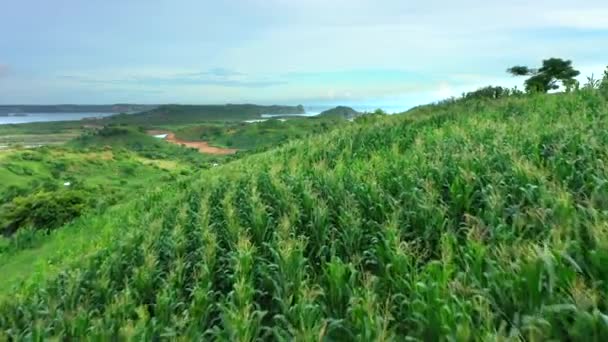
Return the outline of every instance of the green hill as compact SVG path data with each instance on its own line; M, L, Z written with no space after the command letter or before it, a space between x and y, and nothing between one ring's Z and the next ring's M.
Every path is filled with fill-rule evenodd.
M138 129L128 126L110 125L98 130L84 134L68 142L67 146L78 149L126 149L137 153L146 158L159 159L179 159L193 163L209 160L214 158L202 154L195 150L169 143L161 139L156 138L145 133Z
M357 111L352 108L344 106L337 106L337 107L324 111L317 116L322 117L331 117L348 119L352 119L357 117L363 114Z
M201 140L210 142L213 146L218 146L257 151L279 146L291 140L303 138L315 134L322 133L349 123L341 117L292 117L290 118L274 118L257 122L235 122L216 125L212 123L189 126L176 131L176 136L182 139L196 141Z
M31 250L0 260L0 271L5 283L25 279L15 290L0 287L0 338L17 340L42 338L110 340L255 340L428 340L608 340L608 238L608 102L597 93L585 90L568 94L513 97L492 101L472 100L419 107L406 114L374 118L202 172L189 180L167 185L99 216L82 218L50 236L33 263Z
M297 106L264 106L248 104L228 104L226 105L164 105L146 112L129 115L121 115L105 118L100 121L108 123L116 123L131 124L143 126L149 126L189 124L208 121L240 121L252 119L260 119L262 114L301 114L305 113L304 109L301 105Z

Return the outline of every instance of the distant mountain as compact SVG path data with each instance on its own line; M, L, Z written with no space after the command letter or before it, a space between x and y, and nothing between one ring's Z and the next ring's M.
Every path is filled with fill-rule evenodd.
M293 106L281 106L275 105L269 106L265 106L249 104L227 104L225 105L163 105L148 111L132 115L121 115L109 117L102 120L111 123L116 123L135 124L144 126L166 124L177 124L192 123L210 121L238 121L262 118L262 114L276 114L281 115L306 114L303 105Z
M344 106L337 106L337 107L324 111L317 116L322 117L338 117L347 119L351 119L361 115L363 114L359 112L350 107Z
M156 105L122 104L100 105L80 105L62 104L60 105L0 105L0 114L15 113L15 114L22 113L134 113L151 110L159 106Z

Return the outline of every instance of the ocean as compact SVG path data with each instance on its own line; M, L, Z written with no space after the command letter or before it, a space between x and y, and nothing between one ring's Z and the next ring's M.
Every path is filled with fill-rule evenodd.
M116 113L19 113L17 114L0 114L0 125L9 124L17 124L35 122L64 121L68 121L81 120L87 118L99 118L118 114Z

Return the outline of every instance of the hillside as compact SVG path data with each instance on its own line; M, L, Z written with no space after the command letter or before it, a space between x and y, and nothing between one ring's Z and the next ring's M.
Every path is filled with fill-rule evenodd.
M113 123L134 124L144 126L172 125L189 124L208 121L225 121L257 119L261 118L261 114L301 114L305 113L304 109L301 105L297 106L265 106L246 104L241 105L235 104L229 104L225 105L164 105L149 111L131 115L122 115L105 118L100 122Z
M139 129L127 126L121 126L111 125L96 131L81 135L67 143L67 146L78 149L107 149L118 150L123 149L132 151L146 158L159 159L176 159L186 161L196 165L208 160L215 160L215 157L204 155L191 148L187 148L166 142L165 140L156 138L147 134Z
M84 217L48 238L43 259L23 267L31 257L28 250L0 262L0 274L9 280L25 279L15 290L0 289L0 339L85 338L101 340L212 339L247 341L254 340L422 340L608 340L608 166L608 100L588 90L568 94L513 97L493 101L471 100L419 107L403 115L378 117L201 172L188 180L168 184L100 216Z
M361 115L361 113L357 111L352 108L344 106L338 106L336 107L322 112L317 116L322 117L331 117L348 119L352 119L357 117Z
M210 142L215 146L219 146L258 151L278 146L292 140L301 139L307 136L323 133L349 123L342 117L298 117L265 119L255 122L242 122L224 123L219 125L211 123L200 125L193 125L180 129L176 132L177 136L186 140L201 140Z

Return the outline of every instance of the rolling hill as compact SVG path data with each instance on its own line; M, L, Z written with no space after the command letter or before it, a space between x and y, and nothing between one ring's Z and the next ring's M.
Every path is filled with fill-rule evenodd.
M301 105L295 106L264 106L248 104L228 104L226 105L163 105L149 111L130 115L121 115L105 118L99 121L107 123L115 123L139 125L144 126L189 124L208 121L240 121L261 118L262 114L302 114L306 112Z
M608 269L608 101L594 91L584 90L568 94L520 96L491 101L473 99L419 107L403 115L381 116L197 173L190 179L164 185L101 216L83 217L50 237L41 260L20 269L31 256L28 250L0 263L0 273L7 279L23 279L18 288L0 294L0 339L63 339L188 340L213 339L242 341L261 340L499 340L608 340Z
M336 107L322 112L317 116L322 117L329 117L349 119L353 119L363 114L359 112L350 107L342 106L338 106Z

